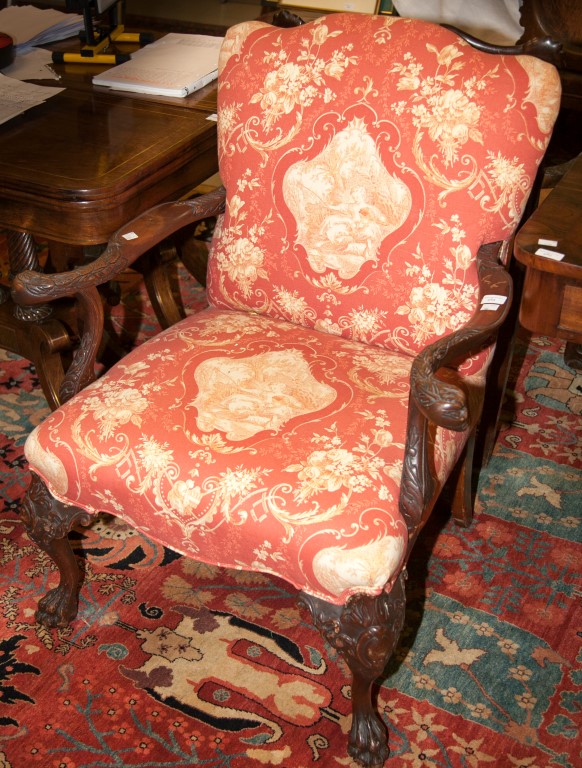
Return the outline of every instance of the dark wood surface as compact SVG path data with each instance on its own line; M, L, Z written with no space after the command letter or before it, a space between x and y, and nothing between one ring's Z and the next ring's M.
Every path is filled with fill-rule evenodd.
M186 98L152 97L92 86L92 77L108 67L92 64L68 63L53 65L59 81L41 81L37 84L64 87L64 91L22 115L0 126L0 227L31 233L40 238L83 246L105 242L118 227L140 212L157 203L177 196L206 179L217 170L216 124L206 118L216 110L216 85L212 84ZM53 46L58 50L77 50L79 44L72 39ZM136 49L136 44L117 44L116 49L125 54Z
M38 106L0 126L0 225L8 234L11 276L27 269L39 269L35 245L40 242L49 244L52 268L64 269L81 260L87 247L105 243L117 229L142 212L160 202L185 196L217 170L216 122L206 119L216 108L216 88L212 85L184 99L155 98L94 88L90 78L105 67L86 64L54 64L60 81L42 81L46 85L61 85L66 89ZM69 308L61 315L57 306L23 309L13 304L5 287L0 287L0 347L30 359L36 366L46 398L53 407L59 404L59 389L78 335Z
M516 237L514 251L516 259L526 268L520 307L520 323L528 330L534 333L562 338L576 345L582 344L582 153L574 161L566 174L524 225ZM554 250L564 254L563 260L558 261L537 255L539 238L559 241Z
M165 199L178 195L212 175L216 169L216 126L201 112L105 93L68 89L22 117L7 123L0 131L0 227L28 231L40 238L80 245L103 243L119 227L143 210Z

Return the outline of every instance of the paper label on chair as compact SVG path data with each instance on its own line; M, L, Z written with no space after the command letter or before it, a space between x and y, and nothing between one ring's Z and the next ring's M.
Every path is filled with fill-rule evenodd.
M565 254L554 251L549 250L545 248L539 248L535 251L535 255L536 255L555 260L560 261L564 258Z
M542 246L555 247L559 244L557 240L553 240L540 238L539 240L538 238L538 245Z
M124 239L129 240L137 239L138 237L138 235L134 232L130 232L123 235L122 236Z
M482 305L497 305L497 306L505 304L507 300L507 296L491 294L484 296L481 301Z

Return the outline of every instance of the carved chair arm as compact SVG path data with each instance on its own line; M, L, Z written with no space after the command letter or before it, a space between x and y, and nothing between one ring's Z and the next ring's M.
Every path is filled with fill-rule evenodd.
M225 188L220 188L210 193L191 200L161 204L137 217L116 232L100 257L91 263L67 272L48 274L32 271L25 271L15 276L11 290L14 301L20 305L41 304L69 296L75 296L82 332L70 365L59 387L58 402L64 403L95 379L95 362L103 331L103 306L96 287L113 279L143 254L167 237L188 224L223 212L225 205Z
M429 423L457 431L463 431L472 426L479 413L480 401L453 384L440 380L436 375L438 370L478 352L495 337L495 333L507 316L512 294L512 280L505 267L498 262L508 243L492 243L481 246L478 253L478 262L480 291L478 307L470 321L462 328L426 347L415 359L412 366L410 383L411 387L405 452L399 502L399 508L408 526L410 550L434 503L437 481L430 469L429 454ZM485 309L483 299L490 294L501 297L495 309Z
M512 280L506 268L497 261L502 243L485 244L479 249L478 260L480 291L478 307L470 321L460 329L426 347L415 359L411 372L411 397L424 416L436 425L456 431L463 431L471 425L472 419L466 393L459 387L439 379L436 374L439 369L454 363L478 352L494 339L496 331L503 322L509 310L512 294ZM483 301L488 296L493 296L495 301Z
M15 276L11 290L14 302L26 305L37 304L80 293L92 287L101 285L116 277L139 257L170 235L187 225L205 218L223 213L225 206L225 189L221 187L199 197L184 201L163 203L141 214L119 230L113 235L104 251L95 261L67 272L48 274L32 271L25 271Z

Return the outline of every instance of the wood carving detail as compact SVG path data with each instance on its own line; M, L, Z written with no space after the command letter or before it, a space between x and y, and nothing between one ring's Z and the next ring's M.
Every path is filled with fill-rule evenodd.
M29 537L56 562L60 575L59 585L47 593L39 602L36 618L38 622L48 627L67 627L77 614L78 604L78 592L81 580L78 564L67 537L68 532L76 525L88 525L93 517L84 510L74 506L65 504L55 499L39 476L32 473L31 484L25 496L21 512Z
M8 231L6 236L8 246L10 266L10 277L11 281L20 272L27 270L41 270L37 254L37 246L31 234L12 231ZM14 316L18 319L25 322L42 322L50 317L53 311L51 305L42 305L34 307L23 307L15 302L14 309Z
M15 276L12 291L14 301L21 304L35 304L72 295L112 280L144 253L162 240L190 223L223 212L225 203L225 191L222 187L199 198L184 201L162 204L136 218L113 236L104 252L93 262L64 273L45 274L35 271L26 271ZM129 232L138 236L132 239L124 238Z
M507 298L494 312L478 310L465 328L441 339L424 349L414 361L411 371L411 397L408 416L407 437L399 499L399 509L405 520L409 531L409 552L413 545L417 534L430 511L437 484L430 471L428 459L428 426L429 422L445 428L460 431L467 429L474 423L477 415L476 408L480 403L475 394L467 393L454 384L440 380L436 375L437 369L452 363L457 359L477 352L494 337L494 333L506 317L511 296L511 279L506 270L498 261L504 247L504 243L497 242L481 245L478 256L478 263L481 299L491 292Z
M309 609L315 625L324 637L345 659L352 673L352 700L353 714L348 751L353 758L369 768L382 766L389 755L386 730L372 705L371 688L373 683L382 673L396 645L404 623L406 570L402 570L390 592L383 592L377 596L361 594L353 595L344 606L334 605L305 594L301 594L301 600Z
M404 458L399 499L399 510L405 520L409 533L409 552L413 545L423 517L423 513L431 501L435 493L436 483L429 469L427 445L428 437L428 422L411 399L409 410L406 447Z
M80 342L73 355L73 359L60 386L59 395L61 403L64 403L96 379L95 370L96 357L99 350L103 332L103 305L96 287L82 292L78 295L79 313L84 319L84 328Z
M451 355L451 351L456 352L459 347L467 343L476 342L481 334L479 330L469 329L456 333L429 346L415 359L411 371L411 391L417 403L430 420L443 427L458 431L466 429L469 423L469 416L464 392L457 386L439 380L434 374Z
M424 349L414 361L411 372L411 394L423 412L433 423L458 432L467 429L471 421L465 393L457 386L440 380L434 375L438 369L482 350L494 338L494 333L506 317L510 305L511 293L511 279L506 269L495 260L502 247L502 243L488 243L479 249L478 260L481 300L489 293L496 293L505 298L505 302L498 305L498 309L491 311L482 310L480 306L471 320L464 328L438 340Z
M87 525L91 522L92 516L84 510L74 506L64 504L53 497L44 483L38 475L31 473L31 483L25 496L21 510L21 515L29 536L34 542L44 549L46 543L54 539L66 537L69 531L78 524Z

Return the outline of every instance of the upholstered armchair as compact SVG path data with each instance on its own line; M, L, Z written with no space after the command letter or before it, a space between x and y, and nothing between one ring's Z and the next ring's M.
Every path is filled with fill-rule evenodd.
M88 525L98 511L107 511L183 555L219 565L274 574L292 583L325 639L344 656L352 673L353 722L347 750L365 766L381 766L389 755L385 725L373 708L372 687L392 654L404 621L406 568L418 535L448 479L454 484L453 514L462 525L470 523L472 446L483 403L484 382L496 335L511 300L511 281L502 263L552 131L561 93L555 68L528 56L495 55L477 51L452 31L416 20L336 13L301 27L281 30L256 21L239 25L228 32L221 55L218 91L219 164L225 187L195 200L159 206L119 231L96 262L62 275L20 274L13 289L17 301L33 303L75 294L86 317L79 354L64 386L68 401L36 428L25 445L32 479L22 512L31 538L56 560L61 582L39 604L37 620L48 627L64 627L75 618L80 577L66 534L76 525ZM95 289L182 226L219 213L208 269L208 309L192 314L134 350L89 386L100 309Z

